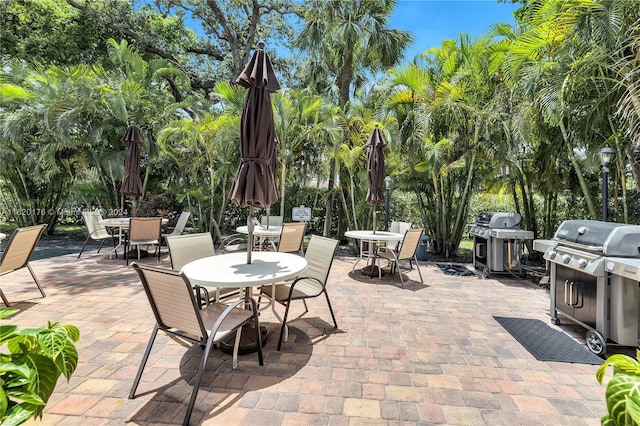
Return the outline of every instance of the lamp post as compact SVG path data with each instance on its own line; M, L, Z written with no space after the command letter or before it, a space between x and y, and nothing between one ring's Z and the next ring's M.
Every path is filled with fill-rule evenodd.
M386 176L384 180L385 182L386 193L385 194L385 215L384 219L385 225L385 230L388 231L389 229L389 221L390 199L390 190L392 178L390 176Z
M608 147L605 147L600 150L599 154L600 160L602 167L602 221L608 221L608 175L609 171L608 166L612 160L615 154L614 150Z

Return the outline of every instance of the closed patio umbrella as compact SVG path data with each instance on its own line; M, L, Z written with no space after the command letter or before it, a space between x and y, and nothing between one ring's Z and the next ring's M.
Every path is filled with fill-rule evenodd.
M133 121L131 122L124 135L122 140L127 146L127 150L125 160L126 175L124 180L123 180L120 192L125 195L134 196L138 196L142 194L142 183L140 175L140 150L139 146L144 142L140 131Z
M272 163L275 152L276 137L270 93L279 90L280 87L267 54L263 51L264 43L260 42L251 59L235 82L248 89L241 118L240 134L241 161L231 188L230 197L238 206L250 208L248 221L249 235L249 245L247 257L247 263L251 263L251 250L253 235L253 208L257 206L267 207L277 201L278 197Z
M374 207L374 216L373 231L375 234L376 228L376 206L385 204L384 185L385 168L384 165L384 154L383 149L387 144L377 124L365 146L369 147L367 171L367 176L369 185L366 198L366 202Z

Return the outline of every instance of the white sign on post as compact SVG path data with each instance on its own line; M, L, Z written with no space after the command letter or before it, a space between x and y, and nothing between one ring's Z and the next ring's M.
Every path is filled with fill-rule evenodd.
M302 206L298 207L294 207L292 210L292 220L295 221L303 221L307 222L311 220L311 208Z

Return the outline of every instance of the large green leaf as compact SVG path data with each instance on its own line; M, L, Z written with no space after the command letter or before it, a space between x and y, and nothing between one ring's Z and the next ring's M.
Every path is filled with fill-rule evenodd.
M7 341L14 337L17 333L18 327L14 325L0 325L0 345L4 344Z
M67 340L67 332L65 328L60 326L57 324L53 324L50 328L39 333L38 338L41 347L44 354L53 359L57 358L57 357L64 347Z
M16 426L22 424L32 417L34 416L34 410L32 405L28 404L18 404L11 407L7 410L6 417L0 419L3 426Z
M78 341L80 337L80 332L78 328L78 327L71 325L66 325L62 326L67 330L68 337L74 342Z
M8 308L4 307L5 308L0 308L0 319L8 317L20 311L19 310L19 309L12 308Z
M36 354L29 355L30 362L37 369L37 376L35 381L36 391L39 396L46 402L52 394L58 379L60 372L55 362L46 356Z
M59 369L64 375L68 381L76 368L78 363L78 359L79 359L77 350L75 346L71 341L67 341L63 349L60 354L56 360Z
M608 366L614 366L614 374L620 372L629 374L633 374L640 377L640 364L637 360L622 354L614 354L607 359L598 369L596 372L596 378L601 385ZM637 355L640 356L640 352L637 351Z
M4 417L8 407L8 398L2 386L1 385L0 388L0 423ZM3 383L0 379L0 385Z
M13 391L7 392L7 396L11 397L12 399L21 401L34 405L44 406L45 402L37 394L33 392L15 390L17 391Z
M614 375L607 385L606 395L607 407L611 417L618 425L640 424L640 417L638 414L637 404L633 401L640 399L640 380L639 376L620 373Z
M14 362L0 362L0 377L4 378L4 373L12 373L12 374L27 378L31 375L31 369L28 365L24 364L17 364Z

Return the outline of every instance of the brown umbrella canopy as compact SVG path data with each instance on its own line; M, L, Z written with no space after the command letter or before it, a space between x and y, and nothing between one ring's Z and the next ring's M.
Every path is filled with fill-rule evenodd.
M370 147L368 159L367 175L369 186L366 198L366 202L371 205L382 205L385 203L384 188L384 178L385 174L384 157L383 149L387 144L382 134L377 125L365 146Z
M134 123L131 123L122 139L122 140L127 146L126 159L125 157L126 176L122 184L121 193L132 196L138 196L142 194L142 183L140 175L140 145L143 141L140 131Z
M270 100L270 93L280 88L268 56L263 50L264 44L260 43L251 60L237 79L237 83L248 89L241 119L240 132L241 162L231 189L230 197L238 206L269 206L277 201L278 197L272 163L274 161L276 138L272 106Z

